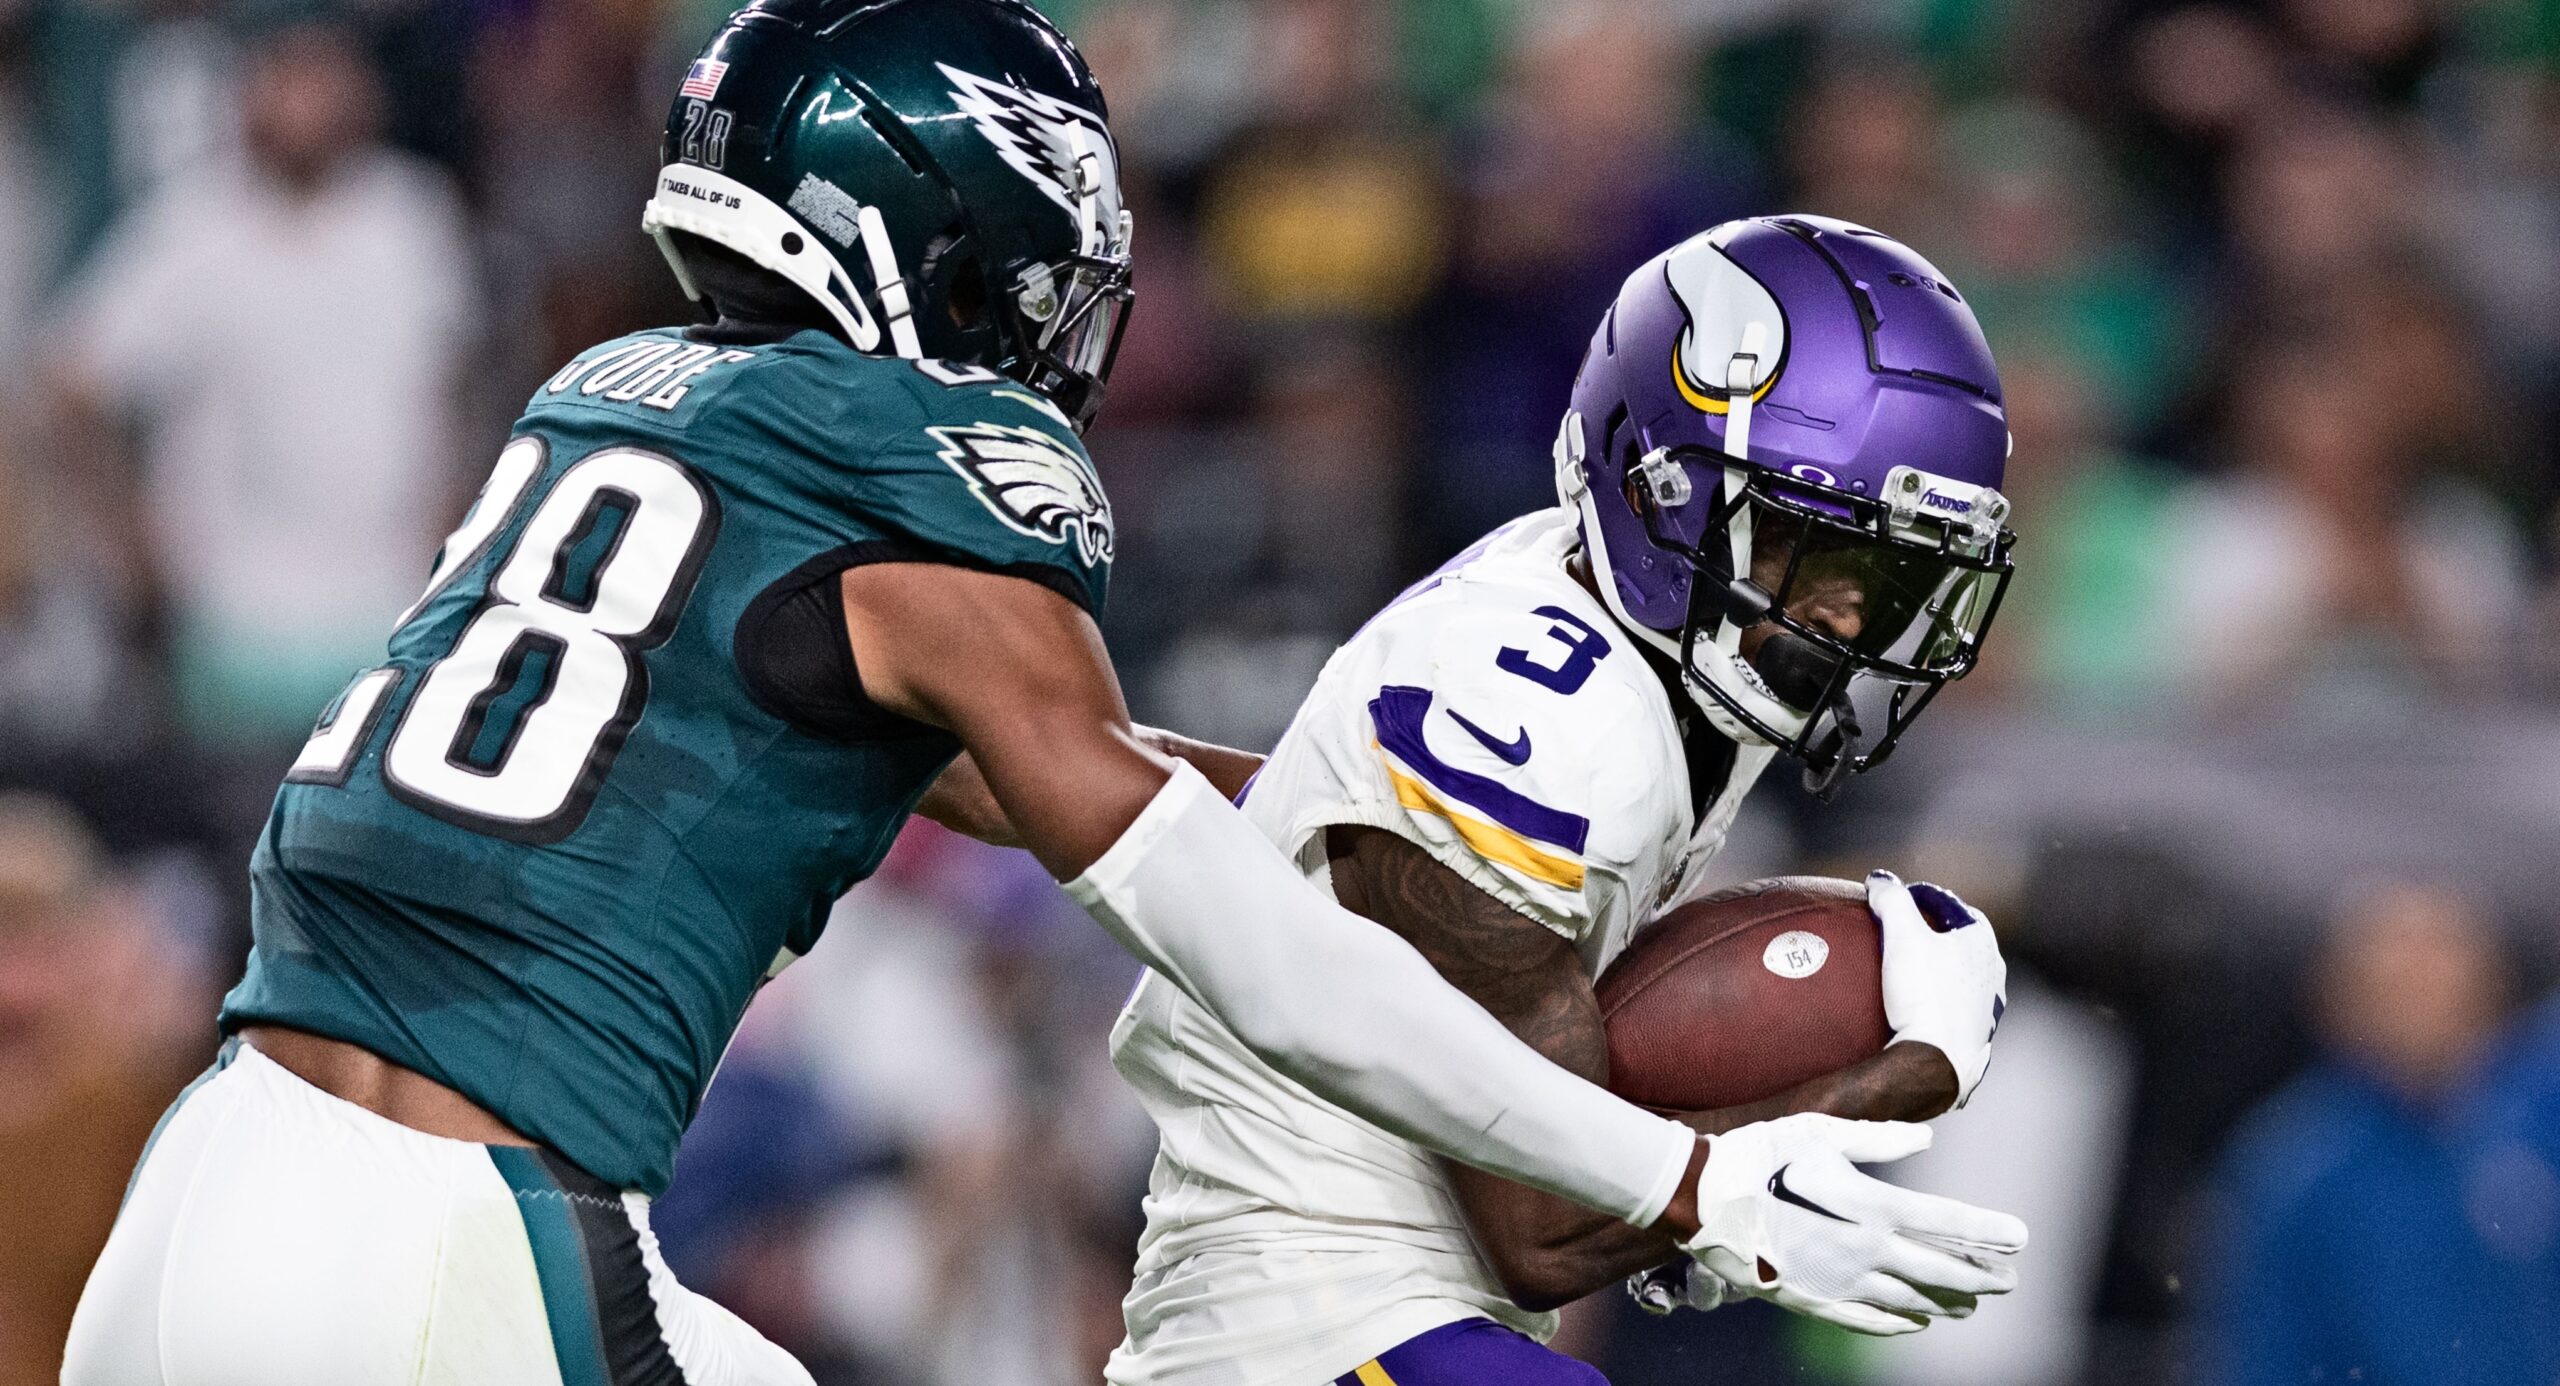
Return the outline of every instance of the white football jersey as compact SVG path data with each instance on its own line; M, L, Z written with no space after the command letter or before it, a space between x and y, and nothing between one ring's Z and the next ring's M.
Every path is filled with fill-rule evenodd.
M1358 824L1395 832L1515 909L1573 942L1595 978L1647 920L1695 891L1770 750L1745 746L1702 813L1695 811L1674 689L1567 566L1579 543L1574 513L1554 508L1509 523L1389 606L1335 653L1243 801L1245 813L1328 892L1325 829ZM1327 1102L1260 1062L1211 1015L1150 972L1114 1026L1111 1054L1161 1130L1133 1288L1124 1306L1128 1335L1107 1371L1115 1386L1314 1386L1444 1322L1487 1316L1544 1339L1554 1320L1513 1306L1478 1255L1435 1157Z

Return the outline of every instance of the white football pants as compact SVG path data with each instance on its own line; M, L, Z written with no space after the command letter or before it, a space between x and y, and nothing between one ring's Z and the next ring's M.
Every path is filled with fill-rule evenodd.
M546 1150L489 1146L425 1135L318 1090L246 1045L233 1042L221 1063L175 1104L145 1156L75 1315L62 1378L64 1386L813 1386L806 1369L726 1310L679 1286L659 1255L644 1196L608 1187Z

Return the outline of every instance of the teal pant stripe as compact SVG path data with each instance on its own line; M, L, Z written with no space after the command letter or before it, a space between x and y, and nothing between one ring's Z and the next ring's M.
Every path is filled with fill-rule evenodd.
M128 1203L144 1166L179 1110L199 1089L232 1063L243 1041L232 1036L224 1042L212 1064L184 1087L157 1121L151 1131L130 1175L122 1201Z
M593 1276L568 1194L546 1170L534 1149L487 1145L492 1162L511 1187L531 1245L555 1353L564 1386L612 1386L593 1291Z

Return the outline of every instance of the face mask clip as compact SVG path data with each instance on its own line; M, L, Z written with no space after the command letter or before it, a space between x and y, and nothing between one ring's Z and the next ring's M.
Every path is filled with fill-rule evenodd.
M1636 477L1656 507L1667 510L1685 505L1694 497L1694 488L1686 468L1671 456L1668 448L1657 448L1643 456L1636 469Z

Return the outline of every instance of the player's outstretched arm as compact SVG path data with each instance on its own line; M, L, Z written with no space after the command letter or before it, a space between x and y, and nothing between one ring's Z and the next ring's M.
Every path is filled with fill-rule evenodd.
M972 838L995 846L1020 847L1024 843L996 801L973 757L964 752L944 770L917 805L915 813ZM1185 761L1204 776L1220 794L1233 802L1265 759L1250 752L1199 741L1157 728L1134 726L1138 739L1165 755Z
M1576 952L1564 938L1465 880L1414 843L1380 829L1337 827L1327 835L1333 881L1342 904L1405 937L1449 981L1549 1059L1597 1084L1608 1081L1607 1040L1599 1005ZM1514 1301L1533 1311L1554 1308L1681 1256L1679 1244L1661 1232L1636 1228L1521 1184L1451 1163L1452 1183L1481 1251ZM1956 1096L1953 1072L1943 1057L1925 1046L1906 1044L1765 1102L1680 1116L1684 1124L1709 1135L1803 1111L1870 1120L1925 1120L1949 1109Z
M1211 1011L1267 1061L1327 1099L1404 1138L1627 1220L1688 1236L1698 1227L1694 1191L1705 1150L1686 1128L1643 1111L1547 1061L1443 980L1411 946L1326 899L1199 773L1151 748L1131 726L1098 632L1080 607L1025 579L941 565L881 563L849 570L841 580L850 644L864 694L885 709L954 731L1025 845L1121 943Z

